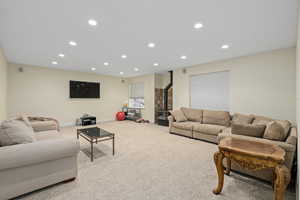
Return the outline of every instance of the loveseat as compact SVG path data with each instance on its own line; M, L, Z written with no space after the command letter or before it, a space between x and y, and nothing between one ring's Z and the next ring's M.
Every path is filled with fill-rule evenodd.
M188 108L180 108L182 109L172 111L169 117L169 131L170 133L207 141L217 144L222 139L229 136L242 139L266 142L276 144L286 151L284 164L291 170L295 156L297 141L297 130L288 120L278 120L256 115L247 115L236 113L231 116L229 112L223 111L204 110ZM232 169L267 181L273 181L273 174L271 170L267 170L251 171L243 169L233 162L232 165ZM252 128L258 130L261 126L265 126L258 135L253 134ZM277 134L279 127L283 136ZM267 127L275 125L274 124L278 126L272 129ZM224 165L226 168L226 164L224 161Z
M79 150L79 142L75 139L63 138L60 132L56 130L50 130L35 132L33 131L32 127L26 127L27 125L21 120L9 120L5 121L0 121L0 199L9 199L27 193L61 182L75 179L77 176L77 157ZM13 139L9 142L2 134L9 134L14 137L17 135L11 131L23 131L27 133L32 131L33 135L22 139ZM10 145L2 145L6 143L10 142L14 143ZM13 123L13 128L9 127Z

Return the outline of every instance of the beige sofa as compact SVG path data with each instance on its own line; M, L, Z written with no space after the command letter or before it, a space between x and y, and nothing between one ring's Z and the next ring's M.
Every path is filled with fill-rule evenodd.
M75 179L77 176L77 157L79 150L79 142L75 139L71 139L63 138L59 132L55 130L48 131L34 132L36 141L30 143L13 145L0 147L0 199L8 199L16 197L60 182Z
M297 131L296 127L292 127L291 124L287 123L288 124L285 128L288 132L287 137L282 141L277 141L263 138L259 137L254 137L242 135L236 135L231 133L231 129L232 117L228 112L224 111L212 111L196 109L185 108L181 108L182 113L186 116L186 121L177 122L173 115L169 116L169 131L170 133L184 136L192 138L199 139L211 142L216 144L222 139L229 136L248 140L261 141L275 144L283 148L286 152L285 161L285 165L291 170L295 156L296 151L297 139ZM237 164L233 163L232 165L232 169L246 174L252 176L268 181L272 181L273 178L273 174L271 170L248 171L241 168ZM253 121L264 120L264 122L269 121L275 120L270 118L259 116L253 115ZM226 165L225 161L224 163L225 167ZM284 121L282 120L277 120L278 121Z
M205 140L211 142L216 143L218 142L217 137L222 131L230 126L230 113L223 111L219 111L205 110L185 108L181 108L181 110L186 117L187 121L180 122L176 121L172 115L169 116L169 129L170 133L176 134L192 138Z

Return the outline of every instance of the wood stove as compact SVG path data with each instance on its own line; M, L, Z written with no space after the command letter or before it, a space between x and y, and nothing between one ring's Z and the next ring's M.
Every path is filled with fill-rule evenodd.
M169 124L168 119L169 113L170 115L169 110L172 110L172 105L169 105L169 90L172 88L173 84L173 71L169 71L170 77L170 82L163 90L163 110L159 111L158 110L159 115L157 119L157 123L160 125L164 126L168 126Z

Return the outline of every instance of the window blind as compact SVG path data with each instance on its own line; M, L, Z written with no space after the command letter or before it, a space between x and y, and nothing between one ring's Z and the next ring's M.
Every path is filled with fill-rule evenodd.
M134 83L130 85L130 98L144 98L144 83Z
M222 72L218 72L202 74L190 77L190 106L193 108L205 109L220 110L224 110L229 111L230 95L230 71L224 71Z

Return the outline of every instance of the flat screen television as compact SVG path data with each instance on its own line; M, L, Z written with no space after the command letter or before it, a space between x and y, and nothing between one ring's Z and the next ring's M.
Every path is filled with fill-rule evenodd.
M75 81L71 80L70 83L70 98L100 98L100 83L96 82L89 82Z

